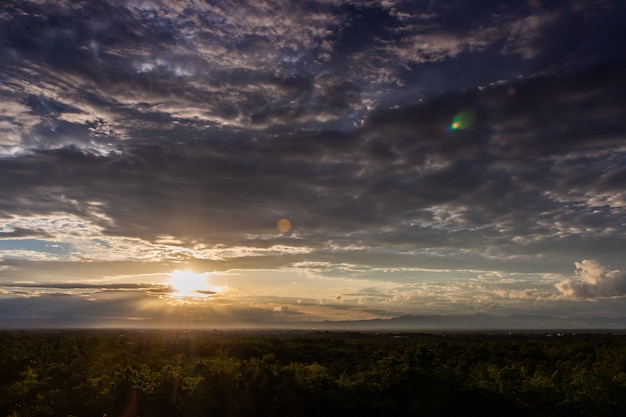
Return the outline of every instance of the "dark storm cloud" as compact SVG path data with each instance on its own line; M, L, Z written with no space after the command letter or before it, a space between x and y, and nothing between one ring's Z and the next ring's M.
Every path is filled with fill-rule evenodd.
M503 7L497 2L414 3L366 4L311 2L200 4L181 2L150 3L97 1L63 3L7 2L3 7L1 37L5 58L1 67L2 90L16 102L3 116L18 130L24 148L56 148L70 145L100 151L111 150L110 142L120 139L144 141L222 136L226 127L279 130L328 127L351 128L373 107L381 103L397 105L415 102L415 96L433 95L536 72L573 67L619 56L624 6L610 2L548 4L516 2Z
M144 129L181 119L193 121L197 118L235 125L243 124L262 127L269 123L305 122L313 117L336 118L348 110L355 97L340 93L350 83L327 82L329 76L322 74L315 93L312 88L317 75L311 72L309 60L315 59L314 38L320 43L329 33L326 27L336 20L330 12L304 10L293 4L294 13L285 19L275 20L271 9L261 6L232 5L224 9L216 5L205 5L196 10L176 4L144 7L125 2L111 3L102 1L55 6L50 4L18 3L6 5L1 35L10 53L4 69L7 88L24 97L20 100L31 107L33 115L44 116L54 125L63 109L80 107L86 119L101 116L121 129L132 127L134 138ZM25 81L36 86L40 94L35 98L25 90L31 89ZM233 11L239 12L239 17L231 21ZM28 81L23 79L23 70L30 74ZM310 24L299 24L304 18ZM188 113L195 106L195 114Z
M563 77L545 76L469 92L441 96L416 105L374 112L359 129L348 132L327 130L213 140L119 146L117 154L95 155L72 148L45 150L0 161L0 174L13 180L2 184L1 210L5 213L48 214L60 210L90 219L109 235L128 236L154 241L160 236L174 236L186 242L217 246L269 247L280 244L310 248L322 259L325 250L362 249L358 262L377 264L377 256L402 264L431 263L427 258L438 253L446 254L445 263L476 266L501 259L512 264L548 254L560 260L579 258L602 247L603 262L617 262L623 246L624 198L621 178L624 168L623 130L619 116L626 113L623 102L617 99L626 92L623 76L624 63L611 63ZM448 127L455 113L467 109L475 114L475 123L465 130L451 131ZM286 235L278 234L274 225L282 216L291 219L294 229ZM99 201L104 217L93 216L80 202ZM384 251L413 251L413 257L394 257ZM301 260L297 255L279 263Z

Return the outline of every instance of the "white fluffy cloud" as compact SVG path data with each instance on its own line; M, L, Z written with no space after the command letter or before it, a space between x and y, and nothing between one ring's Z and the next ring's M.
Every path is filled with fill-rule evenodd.
M610 270L594 260L584 260L581 262L576 262L576 279L568 279L556 284L556 288L565 296L569 298L587 298L618 297L626 295L626 272L621 270Z

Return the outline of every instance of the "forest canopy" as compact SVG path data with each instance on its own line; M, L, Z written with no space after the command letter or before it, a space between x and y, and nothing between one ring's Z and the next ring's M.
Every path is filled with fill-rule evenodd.
M149 332L111 331L58 331L36 332L14 331L0 333L0 414L7 416L246 416L378 416L382 415L475 416L504 414L514 416L626 415L626 335L592 334L573 335L379 334L320 332L279 334L173 331Z

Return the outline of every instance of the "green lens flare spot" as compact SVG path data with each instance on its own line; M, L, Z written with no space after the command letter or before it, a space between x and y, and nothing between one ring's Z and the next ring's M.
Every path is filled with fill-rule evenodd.
M454 116L450 125L450 130L460 130L465 129L471 126L475 119L475 112L469 110L461 111Z

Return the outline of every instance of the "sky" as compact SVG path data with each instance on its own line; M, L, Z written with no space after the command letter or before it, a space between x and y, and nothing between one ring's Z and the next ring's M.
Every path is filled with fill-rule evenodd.
M554 317L626 317L626 4L621 0L435 1L189 1L157 0L31 1L3 0L0 11L0 327L126 327L191 326L211 328L382 319L411 315L523 314Z

